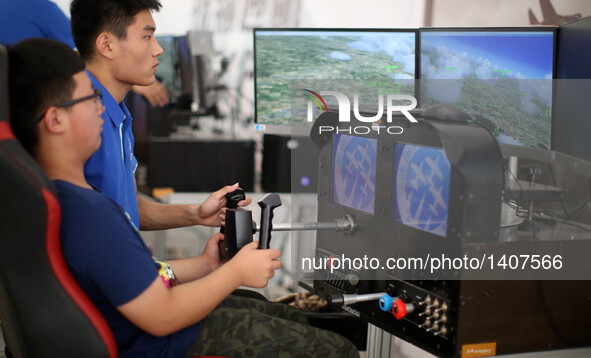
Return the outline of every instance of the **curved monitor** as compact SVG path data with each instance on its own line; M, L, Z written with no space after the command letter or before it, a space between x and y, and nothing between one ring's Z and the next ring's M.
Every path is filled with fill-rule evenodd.
M377 151L377 139L358 136L335 134L333 137L332 180L332 201L337 204L353 209L360 210L369 214L374 214L375 198L376 171Z
M255 102L255 121L257 130L275 134L291 134L292 117L291 112L292 91L290 87L293 80L375 80L416 79L416 38L417 30L405 29L273 29L255 28L254 33ZM411 92L414 94L414 84Z
M552 108L553 93L555 33L556 27L529 27L525 28L432 28L419 29L420 49L421 106L425 108L434 103L441 102L451 104L469 114L475 121L488 129L496 138L500 144L547 150L551 148Z

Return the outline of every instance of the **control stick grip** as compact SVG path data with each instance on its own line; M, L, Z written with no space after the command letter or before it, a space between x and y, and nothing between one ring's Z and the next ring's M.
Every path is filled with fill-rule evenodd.
M238 203L241 201L246 199L245 190L239 187L236 190L225 195L227 202L226 206L231 209L235 209L238 208Z
M261 208L261 213L259 242L258 249L266 249L270 248L271 235L273 214L273 210L281 205L281 200L278 194L272 193L268 193L262 200L257 203Z
M245 190L239 187L234 191L226 194L225 193L226 203L226 207L229 209L237 209L238 207L238 203L241 201L246 199ZM221 225L220 230L221 233L225 233L225 227Z

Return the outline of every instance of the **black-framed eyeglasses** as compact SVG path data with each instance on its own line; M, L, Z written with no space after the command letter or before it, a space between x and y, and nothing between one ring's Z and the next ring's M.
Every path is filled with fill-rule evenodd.
M59 108L66 108L74 105L81 102L91 99L95 99L97 104L102 107L102 93L100 89L95 89L93 94L76 99L74 99L60 103L59 103L53 106ZM38 122L40 122L43 118L45 115L45 111L41 117L39 117Z

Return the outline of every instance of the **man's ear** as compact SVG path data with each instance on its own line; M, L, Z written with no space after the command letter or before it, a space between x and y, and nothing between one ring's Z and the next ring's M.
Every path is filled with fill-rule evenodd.
M62 133L65 129L65 118L64 116L57 107L50 107L46 112L41 122L44 124L42 124L46 129L46 130L52 133Z
M102 32L96 39L95 46L96 44L97 51L100 55L109 59L113 59L113 41L115 38L113 34L106 32Z

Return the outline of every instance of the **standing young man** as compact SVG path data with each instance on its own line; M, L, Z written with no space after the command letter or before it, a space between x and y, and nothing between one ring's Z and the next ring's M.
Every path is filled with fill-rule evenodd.
M122 208L88 183L85 178L84 163L100 147L103 128L101 91L93 88L80 57L65 44L53 40L31 39L17 44L9 53L9 91L13 132L55 183L62 212L61 241L64 258L75 279L104 316L115 337L120 357L180 357L200 355L253 356L354 357L358 355L353 345L345 339L333 333L308 326L302 313L289 306L257 300L225 298L239 286L264 287L280 265L278 249L258 250L256 242L247 245L231 260L224 264L219 261L218 243L223 237L220 233L211 238L201 256L167 263L155 262L136 229Z
M8 47L28 38L43 38L59 40L74 49L75 45L72 38L70 21L54 2L47 0L21 0L17 1L0 1L0 43ZM165 87L159 81L155 81L151 86L133 86L133 91L141 95L153 106L163 106L169 103L169 95Z
M151 85L155 80L155 74L158 64L158 57L163 51L154 37L156 27L150 11L158 11L162 4L157 0L73 0L70 7L72 34L78 50L85 62L87 72L94 86L102 91L105 110L103 116L104 122L101 148L90 158L85 167L86 177L91 184L97 187L127 210L136 227L147 230L172 228L199 224L218 227L225 216L222 212L225 202L224 195L236 189L238 185L227 186L214 193L202 205L166 205L153 202L138 195L134 175L138 163L133 153L134 141L132 130L132 117L122 101L133 85ZM249 199L240 205L250 203Z

